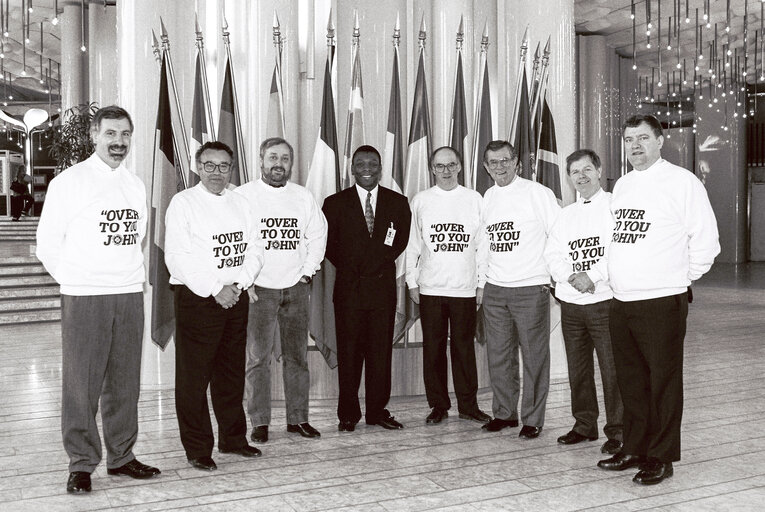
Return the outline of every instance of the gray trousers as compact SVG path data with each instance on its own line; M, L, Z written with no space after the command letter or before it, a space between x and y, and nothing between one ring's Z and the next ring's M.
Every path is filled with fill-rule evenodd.
M523 359L523 393L520 419L524 425L540 427L544 424L546 402L549 389L550 357L549 343L550 331L549 287L542 285L519 287L501 287L487 283L484 290L483 301L484 323L487 342L487 354L493 397L492 409L494 417L507 420L519 419L517 408L520 391L519 360L518 350L519 346Z
M247 334L247 360L245 386L246 390L247 412L254 426L269 425L271 418L271 376L270 367L278 321L283 363L283 378L286 407L286 420L288 424L300 424L308 421L308 401L310 379L307 358L309 285L298 281L294 286L284 289L272 289L254 286L258 299L254 304L250 304Z
M137 293L93 296L61 296L62 310L62 434L64 447L70 459L69 470L92 473L103 457L96 419L100 401L108 468L117 468L135 459L132 450L138 433L137 405L140 388L140 368L144 318L142 292Z

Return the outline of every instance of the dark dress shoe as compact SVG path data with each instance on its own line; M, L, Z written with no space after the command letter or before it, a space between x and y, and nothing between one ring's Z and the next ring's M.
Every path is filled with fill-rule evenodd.
M532 426L524 425L519 433L519 437L528 439L532 439L538 437L542 431L542 427L536 427Z
M431 412L426 419L426 424L437 424L441 422L449 416L447 410L438 407L434 407Z
M338 431L343 432L354 432L356 423L351 421L340 421L338 425Z
M671 462L663 463L657 460L652 460L640 465L640 470L633 478L633 482L644 485L654 485L660 483L666 478L673 476L673 466Z
M120 467L107 469L107 473L110 475L123 475L138 479L147 479L152 477L161 473L159 469L141 463L136 459L135 459Z
M209 456L202 456L204 457L193 458L189 458L188 461L195 469L206 471L212 471L217 470L217 466L213 459Z
M582 442L586 440L592 441L597 439L597 436L594 437L586 436L572 430L566 434L558 438L557 441L559 444L568 445L576 444Z
M68 479L66 488L68 493L77 494L91 492L92 489L91 484L91 477L90 473L81 471L70 472Z
M600 468L613 471L620 471L637 466L644 462L644 458L636 455L630 455L620 452L610 458L599 461L597 464Z
M367 420L367 425L378 425L384 428L389 430L393 430L402 429L403 425L399 422L386 410L385 410L382 416L376 421L371 421Z
M612 455L620 452L622 448L623 444L621 441L614 439L608 439L603 445L601 449L601 453L610 454Z
M462 419L470 420L485 424L492 420L491 416L490 416L479 409L477 409L474 411L465 413L461 412L459 414L459 418Z
M250 437L253 442L264 443L268 441L268 425L261 425L255 427L252 432Z
M287 427L287 431L291 433L297 433L306 438L315 438L321 436L320 432L311 426L308 422L298 424L294 425L288 424Z
M249 445L245 444L244 446L234 449L220 449L219 447L219 452L229 454L235 454L250 458L257 457L261 457L262 453L259 449Z
M494 418L487 423L482 426L482 430L483 429L490 432L497 432L507 427L516 427L519 425L518 420L507 420L498 418Z

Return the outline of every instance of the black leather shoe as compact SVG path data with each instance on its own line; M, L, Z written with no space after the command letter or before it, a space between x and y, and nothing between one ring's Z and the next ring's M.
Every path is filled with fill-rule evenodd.
M254 427L250 437L253 442L264 443L268 441L268 425L262 425Z
M498 418L494 418L487 423L482 426L482 430L483 429L490 432L497 432L507 427L518 427L518 420L507 420Z
M75 494L88 493L92 490L90 473L81 471L70 472L68 479L66 488L68 493Z
M637 466L644 462L644 458L636 455L630 455L620 452L610 458L599 461L597 464L600 468L613 471L620 471Z
M147 479L152 477L161 473L159 469L141 463L136 458L120 467L108 469L107 470L108 475L123 475L138 479Z
M343 432L353 432L355 429L356 422L346 421L340 421L338 425L338 431Z
M621 441L614 439L610 439L605 442L601 448L601 453L610 454L612 455L620 452L622 448L623 444Z
M654 485L660 483L665 479L673 476L673 466L671 462L665 463L655 460L651 460L640 465L640 470L633 478L633 482L644 485Z
M288 424L287 427L287 431L291 433L297 433L306 438L316 438L321 436L320 432L314 428L307 422L294 425Z
M426 419L426 424L437 424L441 422L449 416L447 410L438 407L434 407L431 412Z
M395 419L386 409L383 414L377 421L371 422L367 420L366 423L369 425L378 425L384 428L389 430L393 430L402 429L403 425L397 421Z
M195 469L206 471L212 471L217 470L217 465L211 457L207 456L195 458L189 458L188 461Z
M474 411L465 413L461 412L459 414L459 418L478 422L482 424L486 424L492 420L491 416L490 416L479 409L477 409Z
M568 445L576 444L582 442L586 440L592 441L597 439L597 436L594 437L586 436L572 430L566 434L558 438L557 441L559 444Z
M247 458L260 457L262 454L259 449L246 444L239 448L229 450L227 449L220 449L219 447L219 452L229 454L237 454Z
M542 427L536 427L532 426L524 425L519 433L519 437L528 439L532 439L538 437L542 431Z

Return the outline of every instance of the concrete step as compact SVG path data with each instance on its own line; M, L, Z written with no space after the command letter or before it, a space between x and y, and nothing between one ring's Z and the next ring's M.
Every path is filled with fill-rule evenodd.
M36 238L34 234L7 234L3 235L0 235L0 242L35 242Z
M9 276L34 275L47 274L46 270L40 263L10 264L6 264L3 262L0 266L0 280L4 277Z
M0 286L9 287L14 287L30 285L42 285L55 284L55 280L51 276L46 273L42 274L10 276L0 278Z
M0 312L24 312L32 310L58 309L61 305L60 297L35 297L33 298L15 298L0 300Z
M21 299L39 297L59 297L60 289L58 284L54 282L53 284L24 286L3 286L0 282L0 299Z
M8 256L0 258L0 269L4 266L23 265L28 264L41 265L41 263L33 253L29 255L20 255Z
M6 312L0 311L0 325L19 324L37 322L49 322L60 321L61 317L60 309L38 309L36 310L30 310L21 312L17 311Z

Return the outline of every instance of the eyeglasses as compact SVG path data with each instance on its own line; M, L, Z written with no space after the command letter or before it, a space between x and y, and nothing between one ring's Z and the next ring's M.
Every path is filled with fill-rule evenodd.
M447 164L436 164L433 166L436 172L442 173L443 172L448 169L450 171L455 171L459 168L459 163L457 162L451 162Z
M231 170L232 166L231 163L225 162L218 164L213 163L215 162L208 161L206 162L201 162L204 170L208 173L212 173L218 170L222 174L228 174Z
M502 167L506 168L511 166L515 162L508 158L503 158L499 160L490 160L487 162L489 169L495 170Z

